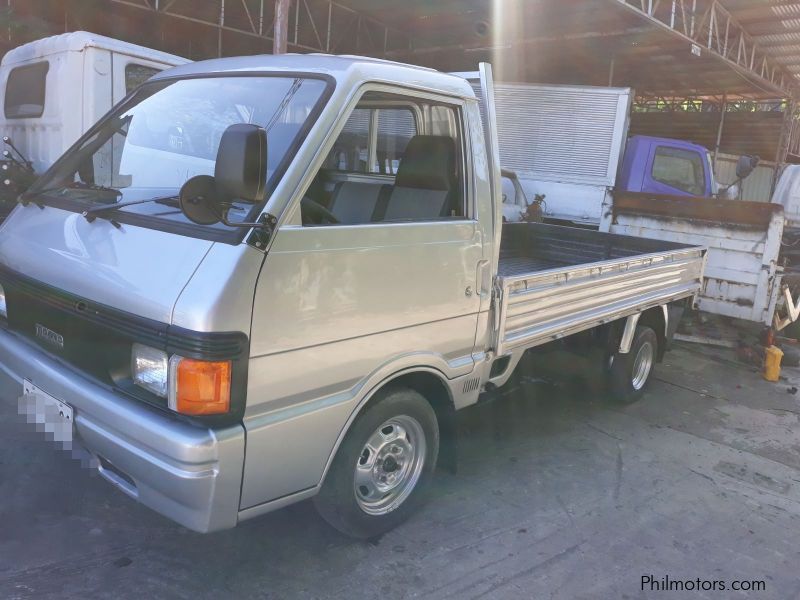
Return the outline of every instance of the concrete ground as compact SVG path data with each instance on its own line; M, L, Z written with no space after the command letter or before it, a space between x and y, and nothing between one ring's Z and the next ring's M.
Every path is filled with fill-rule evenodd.
M800 395L789 392L795 378L772 385L719 351L685 344L669 354L645 398L633 407L614 407L586 392L568 391L527 380L504 400L467 409L459 419L464 441L458 474L440 473L432 502L406 524L373 543L354 542L339 535L318 518L308 502L244 523L237 529L207 536L194 534L136 504L60 452L22 432L8 403L0 407L0 598L193 598L216 597L310 598L668 598L800 598ZM765 592L642 592L641 579L645 575L676 580L764 580Z

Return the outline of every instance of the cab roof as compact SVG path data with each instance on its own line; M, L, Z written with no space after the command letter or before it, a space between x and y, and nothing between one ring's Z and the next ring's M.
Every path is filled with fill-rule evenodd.
M661 143L667 146L694 150L698 152L702 155L710 151L707 148L694 142L680 139L659 137L639 134L630 136L628 143L629 145L634 144L653 142L657 144Z
M422 67L392 61L356 56L341 56L322 54L283 54L279 55L260 55L215 59L186 64L164 71L154 76L153 80L165 78L207 75L209 76L231 74L236 72L301 74L305 73L329 76L339 82L373 81L400 84L407 87L416 87L448 95L469 98L475 97L472 87L461 77Z
M80 52L90 47L94 47L169 65L178 65L190 62L186 59L175 55L85 31L77 31L68 33L52 36L24 44L7 52L2 59L2 65L12 65L41 59L49 55L65 52Z

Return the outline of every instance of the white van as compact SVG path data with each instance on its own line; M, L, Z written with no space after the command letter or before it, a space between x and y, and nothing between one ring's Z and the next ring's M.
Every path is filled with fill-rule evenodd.
M0 93L3 99L3 111L0 115L0 136L7 137L11 143L3 169L6 197L15 198L32 179L30 171L42 173L93 124L134 88L164 69L189 62L184 58L133 44L83 31L79 31L41 39L18 47L5 54L0 65Z

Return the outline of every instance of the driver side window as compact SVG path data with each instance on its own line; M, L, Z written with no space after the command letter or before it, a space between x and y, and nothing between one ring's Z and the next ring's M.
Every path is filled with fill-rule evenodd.
M370 92L365 94L349 116L322 167L317 174L301 204L301 218L304 226L337 225L354 225L393 222L415 222L465 218L464 141L460 106L392 94Z

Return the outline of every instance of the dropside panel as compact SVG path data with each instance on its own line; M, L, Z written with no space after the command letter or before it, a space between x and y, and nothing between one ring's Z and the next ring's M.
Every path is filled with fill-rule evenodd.
M532 347L633 314L652 307L695 295L701 286L705 249L672 243L633 238L580 229L537 224L513 224L504 226L505 239L501 257L499 283L502 294L497 342L497 354L505 354L515 349Z

